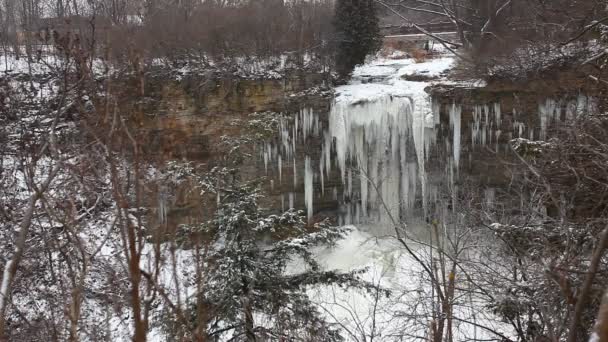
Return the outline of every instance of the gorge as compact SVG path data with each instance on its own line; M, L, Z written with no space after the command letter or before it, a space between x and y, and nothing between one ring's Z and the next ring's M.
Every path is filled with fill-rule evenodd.
M415 63L411 60L378 60L357 69L351 84L336 88L336 94L328 114L304 107L292 117L282 117L278 136L260 147L265 172L273 183L271 193L280 196L281 209L292 207L306 209L309 219L333 201L335 219L338 224L382 223L391 225L402 220L422 223L440 212L429 212L430 208L436 208L440 199L446 204L458 187L459 177L477 177L481 193L491 202L496 190L509 182L508 175L493 170L510 151L509 142L514 139L545 140L553 124L598 111L596 100L583 89L571 89L570 93L521 91L494 93L483 88L483 81L453 82L439 77L448 71L453 60L449 56L421 63ZM481 99L453 97L448 93L457 91L475 93ZM436 79L432 81L407 81L414 74ZM491 168L481 176L479 168L485 166ZM286 171L295 177L284 180ZM294 186L280 186L286 182Z

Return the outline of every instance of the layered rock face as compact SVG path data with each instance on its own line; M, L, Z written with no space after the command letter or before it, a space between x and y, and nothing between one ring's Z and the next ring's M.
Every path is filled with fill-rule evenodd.
M239 137L250 133L244 125L234 123L247 121L251 113L268 111L289 116L299 112L302 107L319 112L328 112L332 94L324 87L325 76L319 73L286 75L284 79L248 79L210 74L198 74L177 78L163 73L145 78L145 97L137 103L125 101L131 105L124 109L132 113L133 123L144 141L140 142L146 154L158 160L170 160L189 161L204 168L211 168L221 156L218 146L223 136ZM199 193L191 191L185 184L183 189L175 189L173 198L164 208L170 229L184 223L200 222L213 208L205 204ZM276 168L270 167L265 168L263 160L256 156L245 161L240 170L245 178L254 179L263 177L276 178ZM268 197L263 204L270 209L278 211L282 208L280 194L286 191L277 180L276 187L271 185L275 180L266 183ZM293 171L286 168L284 178L292 178ZM300 206L303 197L295 196ZM151 199L151 206L156 206L157 200ZM298 185L303 193L303 184ZM123 96L130 96L127 90Z
M526 84L517 84L504 82L477 87L456 86L448 84L436 84L427 89L434 99L441 118L438 136L455 135L448 126L453 117L452 112L455 105L460 112L461 122L458 154L461 161L460 172L466 177L473 178L489 187L502 187L509 181L510 175L508 168L503 167L510 152L509 140L520 138L532 140L545 140L551 138L551 131L582 115L601 112L604 106L602 90L593 84L576 82L576 79L567 79L567 83L547 84L543 87L539 86L540 81L536 80Z
M140 129L148 131L150 153L157 151L164 154L169 158L184 158L197 161L205 161L213 155L213 149L222 135L235 136L239 135L238 127L231 123L236 120L245 119L250 113L266 111L289 112L304 105L300 102L306 102L305 106L327 108L328 100L322 96L293 96L304 90L324 83L323 75L318 74L296 75L282 79L243 79L227 76L217 76L212 75L192 75L178 80L159 76L146 80L146 102L141 108Z
M425 221L441 218L443 212L458 205L458 199L463 192L475 193L486 205L492 205L496 196L505 191L513 175L507 164L512 157L511 145L512 139L549 140L553 129L578 117L602 110L597 87L584 88L575 83L569 88L562 85L549 89L538 87L538 82L518 86L505 83L481 87L477 84L455 83L444 80L431 81L438 65L447 64L440 61L412 65L410 61L388 61L363 67L370 73L356 72L352 84L336 88L337 95L326 118L322 114L303 110L294 122L282 126L278 141L268 145L264 154L266 162L277 160L279 170L291 165L304 181L304 203L310 219L333 203L334 211L328 214L342 224L371 225L377 234L390 233L395 222L424 225ZM295 179L293 189L282 195L282 207L301 206L293 197L302 197ZM416 72L426 74L422 81L408 81ZM321 141L321 151L311 150L310 141Z
M322 75L308 75L276 80L225 79L201 76L168 81L161 78L148 80L148 96L151 100L143 108L141 129L148 132L150 153L160 153L170 159L185 159L213 165L216 145L222 135L237 136L247 133L231 123L236 119L246 120L249 113L267 111L283 113L276 136L257 146L257 157L247 160L242 168L243 175L252 178L264 177L268 196L264 204L271 211L285 210L291 207L305 210L311 221L324 217L333 218L337 224L389 224L394 221L423 222L439 214L442 206L450 204L463 183L476 184L476 190L490 204L499 189L509 182L511 175L503 163L510 153L509 141L519 137L534 140L547 139L553 125L599 109L598 94L576 83L569 90L558 86L552 90L538 86L489 85L484 87L431 80L438 78L437 65L446 70L449 61L430 62L427 67L407 61L390 61L371 65L356 72L352 83L336 89L336 98L330 98L327 93L305 91L323 83ZM177 223L190 215L200 215L200 210L182 210L178 208L200 206L200 198L193 196L173 205ZM425 81L407 81L417 75Z

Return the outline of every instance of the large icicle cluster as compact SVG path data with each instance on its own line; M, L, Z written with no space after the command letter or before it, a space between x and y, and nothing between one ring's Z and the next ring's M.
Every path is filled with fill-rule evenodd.
M386 222L399 221L406 213L414 208L418 196L424 205L426 193L426 178L424 168L425 157L436 138L434 130L439 121L438 107L432 107L429 97L421 87L398 87L373 85L368 93L348 92L352 88L343 87L343 93L335 99L329 114L328 127L324 127L317 113L309 109L301 110L293 119L283 118L280 123L279 136L276 141L265 143L261 151L267 171L270 164L277 167L279 184L283 182L283 168L292 166L294 191L287 193L289 206L294 207L298 166L295 161L303 161L304 201L309 219L313 216L314 200L326 195L326 183L334 170L340 175L342 186L332 188L334 198L340 202L342 215L338 218L341 224L368 222ZM286 198L283 194L282 205L285 210ZM361 85L354 89L361 90Z
M421 137L414 138L414 136L424 134L422 126L418 126L419 132L414 129L414 103L412 98L385 95L378 98L355 103L339 98L332 107L329 120L329 132L335 143L335 153L337 165L341 172L343 184L346 184L345 198L350 200L348 211L351 217L345 217L345 221L358 222L370 219L390 223L391 219L398 220L403 210L411 209L415 200L416 190L417 157L408 159L408 143L415 140L422 141ZM359 193L353 193L353 174L358 176ZM331 146L323 145L324 155L329 155ZM416 151L410 148L410 154Z
M421 209L426 217L427 204L437 200L439 188L427 182L425 163L437 138L436 129L440 124L440 114L443 110L449 117L451 135L438 146L445 146L448 183L453 194L457 191L456 180L461 165L462 145L467 133L463 125L468 125L471 135L469 153L476 148L493 148L497 152L508 145L499 142L526 134L531 138L545 139L548 126L555 121L572 119L595 108L595 100L582 95L571 101L556 101L549 98L538 105L539 123L532 122L529 115L523 116L513 109L512 116L504 118L500 102L472 106L472 113L463 113L463 108L457 103L442 108L439 101L432 101L424 89L426 83L394 80L388 84L355 84L339 87L327 121L323 120L312 109L302 109L296 116L280 118L278 139L265 143L261 151L267 172L270 167L276 167L278 180L283 192L281 199L283 209L294 207L299 186L303 185L304 201L310 221L314 213L314 202L320 199L336 201L340 204L339 224L378 223L389 224L410 219L414 209ZM285 173L292 168L289 181L285 182ZM472 114L472 120L462 121L465 114ZM292 182L293 190L285 191L285 186ZM340 186L335 183L336 178L342 181ZM276 179L270 183L276 185ZM331 182L331 189L326 189Z
M597 112L597 101L592 97L588 97L581 94L574 100L566 101L557 101L554 99L549 98L543 103L539 104L540 133L539 140L546 140L547 136L547 129L550 124L556 122L572 120L584 114ZM533 135L529 138L533 140Z
M293 184L293 191L286 194L282 194L281 198L282 210L294 208L296 199L296 192L298 184L298 164L297 147L311 142L310 139L318 139L322 134L327 136L326 131L322 127L318 114L309 108L304 108L292 119L285 117L281 117L279 123L278 139L274 141L269 141L263 144L260 153L264 161L264 165L267 173L269 172L269 164L276 168L279 185L283 184L283 171L285 167L292 167L291 180ZM314 172L312 169L311 157L307 155L305 159L304 168L305 201L309 219L312 215L313 211L314 181ZM274 180L271 180L271 188L275 185Z
M501 127L502 119L502 112L500 103L495 103L491 105L476 105L473 109L473 121L470 126L471 128L471 140L474 147L478 145L485 146L495 142L497 143L502 133Z
M461 115L462 109L460 105L453 104L450 109L450 124L453 134L453 142L452 146L454 163L457 170L460 162L461 144Z

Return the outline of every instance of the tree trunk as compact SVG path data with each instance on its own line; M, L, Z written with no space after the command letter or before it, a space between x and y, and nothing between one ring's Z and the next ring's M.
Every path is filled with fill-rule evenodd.
M37 202L49 186L52 181L59 171L59 166L55 165L49 174L43 185L32 191L34 192L30 197L24 216L21 222L18 236L15 245L15 249L14 253L4 266L0 288L0 341L7 341L6 330L6 322L5 318L7 305L11 294L13 281L19 266L26 247L27 237L28 237Z
M131 300L134 317L134 333L133 342L146 342L146 326L145 322L142 318L141 304L139 286L140 288L141 277L139 265L140 261L140 256L136 246L136 236L135 227L129 222L127 222L129 250L130 254L129 263L129 269L131 281Z
M250 295L248 287L246 280L245 280L243 288L243 295L242 299L243 311L245 326L245 330L246 338L248 342L256 342L256 338L254 328L253 312L251 305Z
M604 295L600 308L596 324L595 333L596 337L598 338L593 341L602 342L608 342L608 289Z
M0 290L0 341L7 341L5 322L6 309L11 293L13 281L25 249L26 242L34 212L36 204L39 198L38 194L33 194L30 199L26 213L22 221L13 256L7 262L4 268Z

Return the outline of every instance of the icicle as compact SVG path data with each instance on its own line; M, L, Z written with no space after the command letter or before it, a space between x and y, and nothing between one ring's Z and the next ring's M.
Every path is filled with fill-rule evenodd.
M278 158L278 169L279 183L282 183L282 157L279 153Z
M322 155L321 157L319 167L319 172L321 187L321 195L324 196L324 166L325 160Z
M284 119L281 117L279 125L280 132L282 145L286 155L287 159L287 161L289 161L291 157L291 147L292 145L290 139L289 129Z
M407 160L407 137L403 136L402 135L400 143L401 144L400 153L400 187L401 195L400 193L401 202L401 206L404 213L409 210L409 172Z
M555 101L551 99L547 99L544 104L539 104L540 128L540 139L545 141L546 137L546 133L548 125L554 120L554 116L556 107Z
M496 152L499 152L499 139L502 133L502 131L501 130L497 130L495 133L496 137L496 143L495 141L496 146L495 148Z
M323 154L325 158L325 160L324 164L326 169L326 173L327 177L330 177L331 167L331 154L332 142L332 138L329 132L325 132L324 135L324 139L325 141L323 145L323 150L324 148Z
M263 156L265 171L266 174L268 174L268 168L269 156L268 151L266 147L264 147L263 150Z
M565 116L567 121L572 121L576 117L577 107L577 102L575 101L570 101L566 106L565 112Z
M355 141L358 157L358 162L360 170L359 174L360 190L360 201L362 213L363 216L367 216L368 187L368 180L369 174L368 169L369 165L368 158L368 154L365 148L365 146L363 134L360 129Z
M519 136L521 138L523 134L525 128L525 124L517 121L515 121L513 125L514 130L517 130L518 134L518 138Z
M388 208L389 213L394 220L399 220L401 203L399 181L400 183L400 165L399 161L396 157L395 159L389 160L385 168L387 177L383 183L385 185L383 188L383 198ZM387 217L386 223L391 223L390 217Z
M289 192L288 196L289 206L290 209L295 209L294 203L295 201L295 196L293 192Z
M453 156L455 164L456 169L459 169L460 158L461 144L461 112L462 110L460 106L453 104L450 111L450 122L453 134Z
M344 223L345 225L349 225L352 224L352 219L351 221L352 216L351 209L351 205L352 204L348 203L346 205L346 211L347 211L345 215Z
M306 156L305 161L305 174L304 178L305 188L305 203L307 208L308 218L310 220L313 214L313 174L314 176L313 170L311 166L311 160L309 156Z
M300 111L300 115L302 126L302 130L301 128L302 134L302 139L304 144L306 144L306 142L308 135L308 118L309 118L307 109L303 109Z
M576 111L577 117L579 117L585 114L588 109L588 99L585 95L581 94L579 94L577 98Z
M360 222L373 216L383 221L390 221L389 216L398 220L418 203L422 203L425 214L428 201L425 161L431 154L431 147L437 143L436 127L440 124L441 103L431 99L425 91L422 83L411 82L412 87L398 95L393 94L397 87L388 84L387 91L365 99L355 96L338 96L329 113L328 127L324 130L317 114L310 108L304 108L297 113L292 121L281 118L279 124L280 141L275 145L266 146L263 156L266 165L276 160L278 168L278 180L282 183L282 170L284 161L293 163L293 192L289 193L289 203L293 208L298 187L297 172L297 144L309 143L312 136L320 137L321 145L318 169L321 192L316 195L323 199L328 181L331 177L332 161L338 166L342 183L340 196L346 203L342 203L341 222ZM488 118L490 110L488 106L477 106L474 115L475 119L471 131L473 143L486 143L487 135L491 124ZM310 220L314 212L314 170L310 156L305 156L303 170L304 200ZM457 168L460 162L461 126L461 107L454 104L450 112L451 128L453 132L453 163ZM500 111L494 104L495 121L500 122ZM338 199L338 189L333 186L333 198ZM436 189L431 188L431 197L436 195ZM358 172L359 176L353 180L353 172ZM413 148L414 154L407 152L408 148ZM421 201L417 201L417 195L422 197ZM485 114L485 123L480 117ZM421 190L417 191L419 181Z
M441 105L439 101L437 99L433 98L432 101L432 113L434 121L434 125L439 125L440 123L440 119Z
M408 194L407 201L409 209L413 209L416 197L417 191L417 174L416 174L418 169L416 163L408 163L408 178L409 176L408 184L409 182L408 189Z
M314 127L315 115L312 109L311 108L307 108L302 110L301 109L302 130L303 140L305 144L307 142L306 141L309 135L314 132Z
M160 224L163 224L167 222L167 215L166 196L164 187L161 187L161 190L159 191L158 202L158 219Z
M299 129L299 117L301 113L300 111L299 115L297 115L295 116L294 131L293 137L294 145L297 140ZM294 146L294 152L295 150L295 144Z
M501 106L499 102L495 103L494 104L494 110L495 116L496 126L497 130L501 125Z
M297 124L297 117L296 120L296 127L293 128L293 134L291 138L292 145L291 150L291 155L294 160L295 160L296 156L296 148L297 132L297 128L296 130Z
M482 110L481 106L475 106L474 109L473 115L472 134L472 138L473 146L480 144L481 140L481 120Z
M295 190L297 187L297 172L296 163L296 159L294 156L293 161L293 186Z
M420 180L424 215L426 218L426 173L425 168L424 145L423 146L424 138L424 127L423 120L425 113L425 107L427 98L419 98L415 100L422 102L422 103L414 103L413 126L413 136L415 147L418 163L418 176Z
M347 181L347 197L351 199L353 187L352 186L352 169L349 169L347 173L348 174Z
M495 189L493 188L486 188L484 191L485 203L488 209L489 209L493 208L495 201Z

